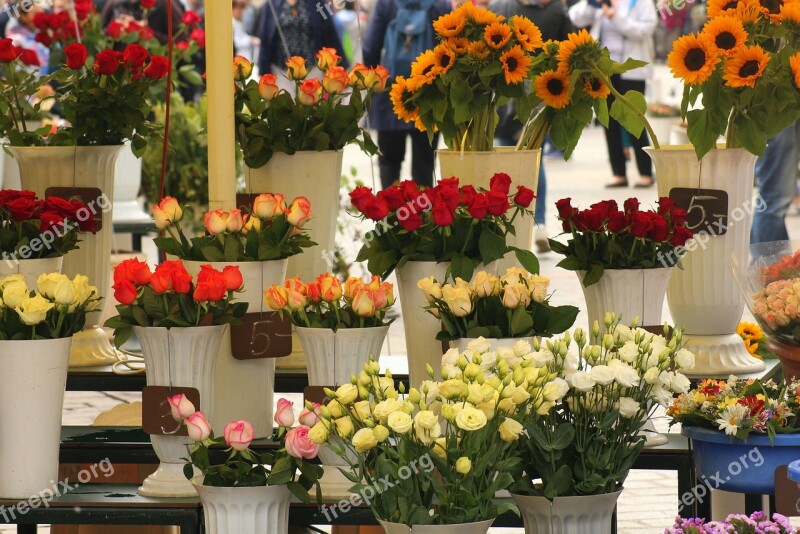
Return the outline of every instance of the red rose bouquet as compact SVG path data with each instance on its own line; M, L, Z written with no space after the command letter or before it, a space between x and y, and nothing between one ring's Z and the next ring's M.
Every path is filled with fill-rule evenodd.
M195 281L180 260L162 262L153 272L146 263L134 258L122 262L113 270L114 296L120 304L116 307L119 314L107 320L104 325L114 329L115 341L118 348L130 337L134 326L157 327L186 327L217 324L234 323L247 312L248 303L232 302L235 292L241 290L243 283L242 275L237 266L227 266L221 272L208 265L203 265Z
M626 199L622 211L614 200L600 201L581 211L571 206L571 198L560 199L556 204L559 219L562 223L563 231L572 235L565 245L553 239L549 240L552 250L567 257L559 262L558 266L571 271L587 271L583 283L587 287L597 282L602 276L605 269L650 269L679 265L683 247L693 234L686 227L686 212L666 196L658 200L658 210L640 210L639 201L635 198Z
M367 260L370 273L385 278L400 265L410 260L450 261L452 276L470 280L474 270L480 263L489 264L513 250L519 262L531 273L538 273L538 261L531 251L509 247L506 243L507 234L514 232L513 223L517 216L530 215L529 207L535 196L532 190L519 184L513 192L511 179L507 174L499 173L491 177L489 190L460 185L456 177L441 180L434 188L423 189L410 180L374 194L371 189L360 185L350 193L352 204L363 217L377 222L376 228L368 233L356 261Z

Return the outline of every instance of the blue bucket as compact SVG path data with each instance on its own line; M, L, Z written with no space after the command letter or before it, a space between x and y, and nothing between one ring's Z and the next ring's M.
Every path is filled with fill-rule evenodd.
M773 447L767 435L757 434L750 434L746 440L733 439L724 432L695 426L684 425L681 433L692 440L693 460L698 477L711 488L741 493L762 494L774 494L774 473L777 466L790 464L800 457L800 434L776 434Z

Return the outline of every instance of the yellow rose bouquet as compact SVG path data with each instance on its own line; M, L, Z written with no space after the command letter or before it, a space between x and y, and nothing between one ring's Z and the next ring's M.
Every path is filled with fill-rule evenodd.
M441 285L432 277L421 279L417 284L428 302L427 311L439 319L444 328L437 336L438 340L449 341L461 338L510 338L536 336L548 337L563 332L572 326L579 312L579 308L572 306L551 306L547 292L551 280L539 275L533 275L519 268L512 267L502 276L498 277L483 271L478 272L471 284L460 278L456 278L455 283Z
M0 279L0 340L28 340L53 339L70 337L84 328L87 314L99 310L100 299L97 287L89 285L88 278L83 275L77 275L72 279L59 272L39 275L36 288L29 288L23 275L17 274Z

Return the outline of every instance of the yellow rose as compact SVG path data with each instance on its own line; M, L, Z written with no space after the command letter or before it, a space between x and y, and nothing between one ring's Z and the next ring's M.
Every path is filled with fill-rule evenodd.
M46 273L40 275L37 280L37 284L38 292L43 296L49 299L54 299L55 290L57 285L63 281L70 282L69 278L65 275L60 273Z
M528 274L524 269L517 267L511 267L507 269L505 274L499 279L502 284L518 284L523 283L523 281L527 280Z
M469 458L462 456L456 462L455 466L456 472L463 475L467 475L471 469L471 461Z
M4 289L9 283L20 281L24 282L25 280L23 275L19 274L13 274L1 279L0 280L0 290Z
M479 297L483 297L494 296L499 294L500 286L499 278L484 271L480 271L475 276L473 280L472 286L474 293Z
M321 445L327 442L329 437L329 433L328 424L323 421L319 421L308 431L308 439L313 443Z
M343 404L347 405L353 403L358 397L358 389L355 385L351 384L342 384L336 391L336 399Z
M414 416L414 424L426 430L430 430L434 428L439 422L439 418L431 411L427 410L422 410Z
M390 436L389 429L382 425L377 425L373 430L375 437L379 443L385 441Z
M23 279L19 280L14 280L6 284L3 290L3 298L6 306L12 308L19 306L26 300L29 298L29 291Z
M423 293L428 303L433 303L435 299L442 299L442 289L433 276L426 278L424 278L418 281L417 286Z
M348 417L342 417L334 421L336 427L337 433L340 437L344 438L348 438L353 434L354 430L354 426L351 419Z
M354 403L353 407L355 414L359 421L364 421L372 417L371 411L371 407L369 401L364 400Z
M509 284L504 287L502 299L502 303L505 308L512 309L519 307L527 307L530 302L530 295L526 286L520 283L515 284Z
M484 427L487 423L487 417L482 411L472 407L466 407L457 414L455 419L456 425L463 430L468 431L475 431Z
M389 398L376 404L372 414L380 424L385 424L392 413L403 410L404 404L403 402L396 399Z
M500 437L504 441L509 442L516 441L521 435L523 431L523 426L517 421L507 417L501 424L499 428Z
M529 287L532 300L538 303L541 303L545 301L547 296L547 292L551 281L545 277L537 275L532 275L529 280Z
M369 428L362 428L356 432L352 439L352 444L358 453L364 453L372 449L377 445L378 441L373 430Z
M77 274L72 281L73 288L75 292L75 302L77 305L81 305L91 298L92 296L97 294L97 289L93 286L89 285L88 278L86 275Z
M468 385L461 380L457 379L451 379L443 382L438 386L438 392L441 397L448 400L455 400L468 397L469 392Z
M443 297L442 298L453 314L457 317L464 317L472 311L472 306L470 288L447 286L442 288Z
M48 312L54 307L53 303L44 298L40 294L23 301L19 306L15 307L15 310L24 324L31 326L37 325L45 320Z
M412 419L410 415L402 411L394 411L388 417L387 425L394 431L399 434L406 434L412 429Z
M70 305L74 303L76 299L76 294L73 283L69 278L65 277L63 278L55 286L52 298L56 304L63 305Z

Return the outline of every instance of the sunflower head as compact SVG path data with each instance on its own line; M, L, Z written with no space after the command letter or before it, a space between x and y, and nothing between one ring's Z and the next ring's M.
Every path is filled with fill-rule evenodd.
M749 354L759 359L764 359L756 353L759 344L749 339L745 339L744 342L745 347Z
M702 34L710 45L713 52L725 56L732 56L740 47L744 46L747 39L747 34L741 21L734 16L724 15L715 18L709 21L703 29Z
M451 38L447 39L444 43L451 48L456 55L463 55L467 53L468 49L469 43L468 39L461 37Z
M543 44L541 31L531 20L523 16L514 16L509 19L509 23L519 44L525 52L531 52L542 47Z
M793 75L793 80L796 88L800 89L800 51L790 57L789 60L790 67Z
M740 322L736 329L736 333L744 339L748 339L754 341L760 341L763 337L763 332L761 328L756 324L748 322Z
M437 68L436 59L436 53L432 50L427 50L419 55L415 61L411 66L411 77L418 78L425 83L430 83L435 79L439 72Z
M710 19L723 15L735 15L740 3L744 3L740 0L708 0L707 5L707 18Z
M455 10L461 13L466 18L468 18L479 25L489 25L495 23L503 22L505 18L502 16L498 15L487 9L475 5L470 1L465 1Z
M530 66L531 60L524 52L520 45L515 45L500 57L506 83L509 85L514 85L523 81L527 76Z
M394 83L391 88L390 93L390 98L392 102L394 111L397 117L407 123L418 119L419 115L419 109L417 105L409 100L413 97L413 92L408 89L407 82L403 76L397 76Z
M438 18L433 24L434 31L439 35L445 38L459 37L462 33L466 24L466 20L462 13L458 11L453 11Z
M726 63L724 67L723 78L727 86L735 88L744 87L754 87L757 80L761 78L770 60L770 56L762 47L755 45L740 48Z
M707 37L703 35L688 34L674 41L673 49L668 56L667 65L676 77L680 78L688 85L701 84L710 78L714 71L716 65L720 60L719 56L714 53Z
M438 75L444 74L452 68L456 60L456 53L446 44L443 43L436 46L433 51L434 53L434 69Z
M569 78L568 74L561 70L548 70L543 72L535 78L534 84L536 94L546 105L556 109L562 109L568 105L570 101Z
M585 92L592 98L601 99L607 98L610 94L610 89L602 80L596 77L592 77L585 80L584 85Z
M585 28L577 32L570 33L565 40L560 42L559 47L559 51L557 57L560 65L560 69L568 72L583 64L597 61L603 53L598 44Z
M482 41L474 41L469 43L468 48L468 54L472 57L478 60L485 60L490 54L490 50L487 45L485 41L481 40Z
M784 24L800 25L800 2L794 2L788 3L787 1L781 8L781 23ZM795 26L794 31L798 30L797 26Z
M511 29L505 24L499 22L495 22L486 26L484 34L484 39L488 46L494 49L501 49L509 42L511 35Z
M781 9L784 4L784 0L758 0L758 3L764 15L774 22L779 22L781 15Z

